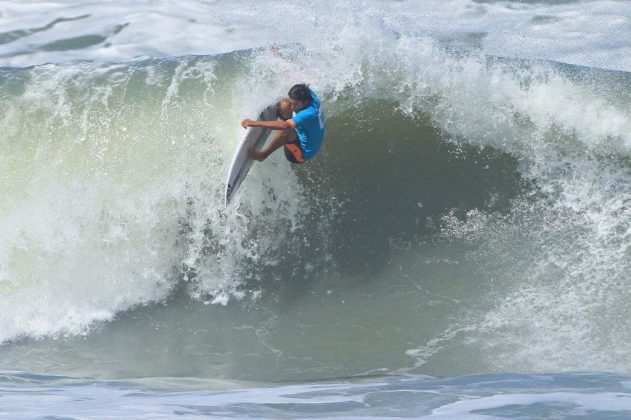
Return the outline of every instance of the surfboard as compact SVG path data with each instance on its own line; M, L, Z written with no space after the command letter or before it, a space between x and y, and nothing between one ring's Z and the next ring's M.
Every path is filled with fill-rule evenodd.
M254 161L248 157L247 152L250 148L261 149L272 130L260 127L248 127L245 135L237 148L228 171L225 190L225 205L227 206L236 193L239 187L247 175ZM278 117L278 109L276 103L265 108L259 115L258 120L269 121L275 121Z

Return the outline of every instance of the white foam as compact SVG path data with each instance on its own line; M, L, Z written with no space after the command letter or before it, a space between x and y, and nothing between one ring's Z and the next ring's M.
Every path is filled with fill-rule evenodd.
M288 166L275 163L254 170L250 184L244 186L240 212L225 212L221 195L226 158L241 135L238 119L267 100L268 96L225 110L229 97L218 93L224 86L214 84L214 60L182 59L173 67L169 61L130 67L86 64L70 66L49 65L30 70L22 92L4 104L0 145L5 164L0 171L2 182L0 265L0 341L25 336L85 333L95 321L111 320L119 311L165 299L179 279L179 269L195 271L197 293L221 293L231 297L242 278L239 262L245 258L265 265L270 249L280 249L280 243L299 212L300 190ZM271 211L277 216L261 230L268 235L250 238L253 224L259 223L257 214ZM287 183L273 183L263 190L255 183L257 176L283 180Z
M48 62L65 62L75 60L120 61L142 57L161 57L191 54L213 54L279 43L299 42L305 45L326 44L331 36L349 27L362 32L361 21L366 16L381 21L389 30L405 34L426 35L457 40L457 44L481 47L488 54L524 58L553 60L582 65L631 71L631 49L627 42L631 32L626 24L631 8L628 3L611 1L565 2L561 4L494 2L483 3L466 0L382 2L376 0L349 4L330 1L284 4L268 1L251 2L243 1L225 2L193 0L138 2L112 1L107 3L76 0L40 3L28 3L6 0L1 2L3 27L6 32L42 28L60 18L84 18L59 22L51 28L32 33L0 46L0 56L4 65L23 66ZM108 39L80 49L60 50L49 45L62 39L99 35ZM115 32L120 25L126 25L121 31Z

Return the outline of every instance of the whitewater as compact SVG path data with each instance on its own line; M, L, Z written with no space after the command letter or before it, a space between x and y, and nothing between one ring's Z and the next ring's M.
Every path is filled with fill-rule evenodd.
M12 417L61 416L81 418L198 415L222 417L430 417L441 418L570 417L616 418L629 414L631 232L631 3L618 1L414 1L302 2L62 0L54 2L0 1L0 390L0 413ZM280 152L255 165L229 208L223 204L224 177L233 153L244 132L239 123L285 95L290 86L305 81L319 94L328 120L323 151L305 165L290 165Z

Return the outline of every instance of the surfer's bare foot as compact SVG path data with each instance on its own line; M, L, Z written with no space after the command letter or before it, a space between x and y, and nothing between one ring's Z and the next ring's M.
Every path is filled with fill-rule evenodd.
M248 152L248 157L254 160L260 161L264 161L265 160L267 156L263 152L252 149L249 149Z

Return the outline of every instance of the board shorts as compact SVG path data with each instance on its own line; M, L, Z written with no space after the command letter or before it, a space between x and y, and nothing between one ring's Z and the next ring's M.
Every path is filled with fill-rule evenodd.
M300 164L306 161L303 156L303 152L300 146L298 138L294 141L284 145L284 150L285 156L288 161L292 163ZM278 119L285 121L288 119L283 117L281 113L281 107L279 101L276 105L276 110Z
M300 146L299 140L297 139L292 142L288 143L284 146L284 150L285 156L288 161L292 163L302 164L306 161L303 157L303 152Z

